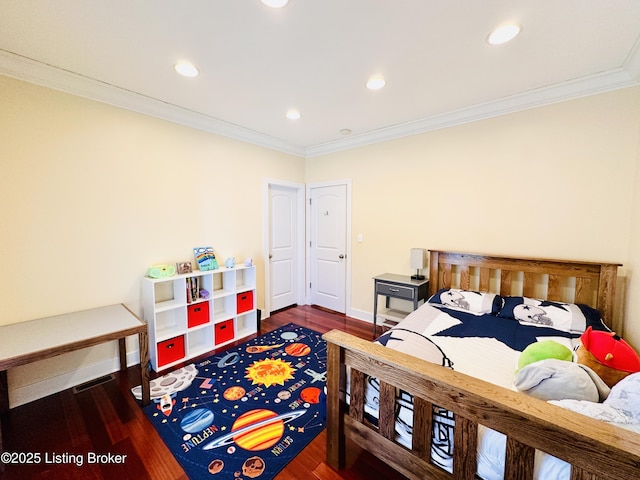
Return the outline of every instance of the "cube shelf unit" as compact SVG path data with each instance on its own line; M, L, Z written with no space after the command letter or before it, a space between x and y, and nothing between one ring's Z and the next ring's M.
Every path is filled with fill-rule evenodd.
M229 343L257 332L256 285L256 267L240 265L233 268L222 267L215 270L199 271L162 278L144 278L142 288L144 318L148 326L150 361L152 368L157 372L198 356ZM204 289L209 294L203 298L199 293Z

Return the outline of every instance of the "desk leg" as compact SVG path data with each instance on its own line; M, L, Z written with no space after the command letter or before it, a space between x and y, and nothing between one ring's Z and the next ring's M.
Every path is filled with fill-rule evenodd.
M1 455L4 451L2 439L2 433L1 418L0 421L0 453ZM5 463L1 461L0 462L0 473L3 473L5 470Z
M127 368L126 342L126 338L121 338L117 341L119 341L119 348L120 370L124 372Z
M146 331L138 333L139 343L140 360L141 378L142 400L142 405L145 406L150 403L150 386L149 363L149 352L148 335Z
M378 300L377 287L374 287L374 298L373 319L373 331L372 336L374 340L376 338L377 324L377 306Z
M9 411L9 395L7 373L5 369L0 372L0 414L3 414Z
M2 434L2 417L9 409L8 383L6 370L2 370L0 373L0 454L4 451L3 445ZM0 461L0 473L5 471L5 463Z

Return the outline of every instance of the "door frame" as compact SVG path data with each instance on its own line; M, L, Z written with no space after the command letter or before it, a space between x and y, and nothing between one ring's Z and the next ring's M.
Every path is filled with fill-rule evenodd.
M306 237L307 239L305 247L306 267L305 296L306 303L309 304L310 299L308 278L311 278L310 274L311 270L309 237L311 239L311 215L309 202L311 189L324 187L346 185L346 238L345 287L345 315L351 316L351 249L352 187L351 179L345 179L324 182L308 183L306 186L306 199L305 203L306 207Z
M270 178L263 178L263 246L264 268L264 312L262 312L263 318L269 318L271 311L271 284L270 277L271 271L269 258L270 244L270 190L272 186L293 189L296 193L296 239L298 246L296 257L296 278L297 304L306 304L306 271L305 254L306 250L303 246L305 241L305 184L292 182Z

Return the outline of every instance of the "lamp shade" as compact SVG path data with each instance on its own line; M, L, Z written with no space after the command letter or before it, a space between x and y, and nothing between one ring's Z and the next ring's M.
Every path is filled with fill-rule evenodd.
M420 248L412 248L410 254L410 264L412 268L416 270L416 274L411 276L411 280L423 280L425 279L424 275L421 275L420 270L426 268L426 249Z
M420 248L412 248L410 255L410 265L412 269L424 269L426 266L426 249Z

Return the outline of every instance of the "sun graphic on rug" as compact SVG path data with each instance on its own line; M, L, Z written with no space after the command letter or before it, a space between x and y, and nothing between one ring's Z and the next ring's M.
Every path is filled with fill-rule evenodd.
M245 378L251 380L253 384L261 384L267 387L277 384L283 386L285 381L293 379L293 373L297 370L291 367L291 364L280 359L263 359L255 362L247 368Z

